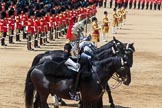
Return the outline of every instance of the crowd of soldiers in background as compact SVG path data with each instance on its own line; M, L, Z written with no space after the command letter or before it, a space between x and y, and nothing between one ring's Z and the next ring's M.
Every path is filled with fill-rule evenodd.
M75 22L77 22L87 18L95 15L97 11L96 12L96 7L95 3L90 1L90 2L83 0L46 0L42 1L40 0L34 1L30 0L29 2L26 0L9 0L5 1L1 1L0 6L0 34L1 46L7 46L6 42L5 41L6 37L10 37L7 39L9 40L9 44L14 44L13 39L16 39L16 41L21 41L21 37L23 39L27 39L27 49L29 50L33 50L32 45L32 38L34 42L34 48L40 48L40 45L44 45L50 41L53 41L61 36L65 35L66 33L69 22L69 20L75 17Z
M6 42L5 41L7 36L9 41L8 43L10 44L14 44L13 38L14 39L19 42L23 39L27 39L27 49L29 50L33 50L32 45L32 39L33 41L34 48L40 48L41 45L47 45L45 44L50 42L48 41L53 41L61 36L67 35L66 34L70 19L74 18L75 16L75 22L85 19L89 16L89 18L95 15L97 11L96 8L97 6L102 7L102 6L106 8L107 2L107 0L28 0L30 1L24 0L1 0L0 3L0 34L1 46L7 46ZM124 13L124 20L126 16L126 12L125 9L127 8L131 9L132 8L145 9L143 8L149 9L149 5L151 10L154 6L155 11L157 9L161 10L160 9L162 0L114 0L116 1L111 0L109 1L110 5L110 8L118 9L118 13ZM121 28L121 24L117 24L117 20L114 18L118 19L118 23L121 15L119 15L113 14L113 18L116 23L112 22L112 33L115 34L116 32L116 28ZM120 9L122 9L122 12L120 12ZM123 7L125 8L120 8Z
M120 6L125 5L125 8L133 9L131 8L136 9L142 9L142 10L144 9L149 10L147 9L154 10L160 10L161 6L162 0L108 0L109 2L109 4L110 8L114 8L113 6L113 2L115 4L115 8L119 7L122 7ZM101 3L99 3L99 7L101 7L103 4L104 8L106 8L108 3L107 4L107 0L97 0Z

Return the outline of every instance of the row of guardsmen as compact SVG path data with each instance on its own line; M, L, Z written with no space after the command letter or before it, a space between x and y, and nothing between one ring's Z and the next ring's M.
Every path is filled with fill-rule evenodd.
M7 13L4 11L1 12L0 23L0 32L1 44L2 46L6 46L5 41L6 36L10 37L9 38L9 43L11 44L15 43L13 41L13 37L16 36L16 41L21 41L20 38L20 32L22 29L23 33L23 39L26 39L27 37L27 49L29 50L33 50L32 45L32 38L34 38L34 46L35 48L39 48L40 46L38 46L38 39L40 44L41 45L46 45L44 44L48 43L48 39L51 40L55 40L53 39L58 38L58 36L62 34L65 35L69 23L69 19L75 17L76 21L80 21L87 18L87 17L91 17L95 15L97 11L96 9L96 5L93 4L86 7L81 7L77 9L67 10L64 11L59 14L55 14L55 11L53 10L54 9L45 11L46 10L35 10L29 9L28 12L25 8L22 12L22 10L17 10L15 13L15 11L12 7ZM13 31L16 31L16 34L14 35L15 32Z
M120 7L124 4L126 9L127 7L130 9L134 8L134 9L138 8L136 9L143 9L141 10L145 9L146 9L146 10L150 8L151 11L154 6L154 10L158 9L159 11L161 7L162 0L115 0L115 8ZM112 6L112 2L113 0L110 1L111 4L110 9ZM128 6L129 4L129 7Z

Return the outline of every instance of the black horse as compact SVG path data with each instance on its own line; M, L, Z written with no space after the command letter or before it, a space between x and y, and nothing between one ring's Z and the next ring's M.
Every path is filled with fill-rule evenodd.
M108 44L104 45L100 48L98 48L98 50L100 53L96 55L96 58L98 58L98 60L101 60L105 58L106 57L111 57L111 55L116 55L112 52L111 48L113 45L117 45L117 47L120 47L118 48L123 49L123 47L125 47L122 43L114 38L113 41L109 42ZM60 55L61 53L63 57L63 51L61 50L57 50L55 51L48 51L48 52L37 55L34 59L32 65L33 66L37 65L43 62L49 60L53 60L51 59L55 57L55 56L59 54ZM106 86L106 90L108 94L110 105L112 108L116 107L115 106L113 102L112 96L111 95L111 91L107 83ZM128 85L130 83L130 79L124 82L126 83L124 84ZM130 78L129 76L128 78ZM114 44L115 43L117 44ZM109 48L111 49L108 49Z
M70 86L73 85L73 79L71 75L67 74L68 70L63 61L59 64L56 63L58 62L51 61L49 61L34 67L34 69L31 69L28 73L26 80L25 90L26 108L30 108L32 104L34 88L37 91L40 97L41 104L41 108L48 108L48 106L46 102L48 97L49 93L54 94L56 94L61 97L66 99L70 99L70 96L68 92L71 90ZM128 67L129 65L124 66L125 68L121 70L121 57L111 57L104 60L97 62L95 62L95 67L93 64L93 67L98 68L93 70L92 77L87 81L81 80L79 86L82 97L82 101L84 108L102 108L102 96L103 92L101 91L105 88L105 84L109 78L113 75L114 72L120 72L117 70L123 71L123 72L120 73L129 72L130 74L130 68ZM54 73L56 74L49 75L46 73ZM91 93L87 93L87 90L91 91L89 92ZM61 78L59 75L62 73ZM128 61L127 59L126 62ZM127 71L124 70L129 70Z

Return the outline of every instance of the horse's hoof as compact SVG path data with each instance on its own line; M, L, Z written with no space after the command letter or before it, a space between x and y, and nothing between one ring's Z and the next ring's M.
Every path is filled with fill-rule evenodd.
M59 106L55 106L54 104L54 108L59 108Z
M112 104L111 103L110 108L115 108L115 106L116 105Z
M67 104L63 101L61 101L61 106L67 106Z

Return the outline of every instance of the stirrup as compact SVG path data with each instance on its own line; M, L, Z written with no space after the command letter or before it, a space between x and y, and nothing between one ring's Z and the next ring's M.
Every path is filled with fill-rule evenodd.
M78 93L72 94L74 93L69 92L69 94L72 100L79 101L80 99L80 97Z

